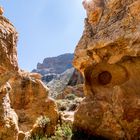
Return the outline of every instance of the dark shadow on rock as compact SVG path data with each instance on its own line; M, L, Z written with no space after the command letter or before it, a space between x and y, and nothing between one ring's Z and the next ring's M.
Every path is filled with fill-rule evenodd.
M101 136L95 136L88 134L83 131L78 130L78 131L73 132L73 136L72 136L71 140L110 140Z

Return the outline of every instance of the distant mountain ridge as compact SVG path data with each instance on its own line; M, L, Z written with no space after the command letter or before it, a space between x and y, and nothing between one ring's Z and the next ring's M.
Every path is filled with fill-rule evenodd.
M44 63L38 63L37 65L37 69L34 69L32 72L40 73L42 76L42 81L48 86L50 90L49 95L54 98L57 98L58 95L62 94L64 90L65 90L67 86L71 86L71 90L72 89L76 91L74 87L75 86L83 83L83 78L81 74L72 66L72 62L74 55L75 54L67 53L65 54L63 54L56 57L49 57L44 59L43 62Z
M65 53L67 54L63 54L56 57L49 57L44 59L43 62L44 63L38 63L37 65L37 69L35 69L31 72L35 72L39 73L44 76L47 74L60 74L67 70L68 69L72 68L72 62L74 55L75 54L69 53Z

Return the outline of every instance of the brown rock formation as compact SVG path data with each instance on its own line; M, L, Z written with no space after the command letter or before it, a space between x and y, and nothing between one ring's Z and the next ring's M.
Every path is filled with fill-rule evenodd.
M17 33L14 27L7 19L2 16L0 16L0 76L0 131L0 139L3 140L17 140L18 138L18 134L20 140L24 138L26 134L25 132L29 132L28 133L32 132L33 134L35 127L35 123L38 117L42 116L46 116L50 119L50 123L45 133L49 135L54 133L56 122L57 124L58 115L54 101L48 97L48 90L40 80L40 76L37 74L31 74L27 72L22 71L18 68L17 55L16 47L17 39Z
M0 15L3 15L4 10L2 9L4 8L0 7Z
M84 97L85 96L84 93L83 88L83 84L77 84L79 85L71 86L66 86L64 90L59 94L58 95L56 98L57 99L64 99L68 96L66 95L72 94L78 97Z
M81 73L77 70L75 69L69 81L68 86L73 86L81 84L83 84L84 80L83 82L83 77Z
M74 66L82 72L85 78L85 89L86 97L81 104L75 115L74 128L92 135L99 136L110 139L123 139L134 140L140 138L140 75L139 77L140 69L140 1L138 0L85 0L83 4L87 12L87 19L85 19L85 29L82 37L75 51Z

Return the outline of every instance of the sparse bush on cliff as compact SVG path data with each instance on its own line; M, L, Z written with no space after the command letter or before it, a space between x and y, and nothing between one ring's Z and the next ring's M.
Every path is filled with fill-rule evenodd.
M42 137L38 135L37 135L32 138L28 140L48 140L47 137Z
M58 124L57 127L55 134L55 135L50 138L47 139L49 140L70 140L72 136L72 128L71 124L67 123L63 123L62 125Z
M50 119L49 118L45 116L42 116L38 118L36 122L36 124L40 127L44 128L45 127L50 123Z
M45 136L37 134L35 135L31 138L28 140L70 140L72 136L72 127L70 123L63 123L62 125L58 124L56 128L55 135L50 137ZM42 125L42 118L41 118L38 120L40 124L41 121L41 126L45 127L44 126L44 122L43 123ZM44 117L43 120L44 121Z
M30 139L28 140L45 140L46 137L46 140L47 140L46 135L47 137L46 132L47 128L50 123L50 119L46 116L40 116L37 120L34 126L34 128L31 135L32 135Z

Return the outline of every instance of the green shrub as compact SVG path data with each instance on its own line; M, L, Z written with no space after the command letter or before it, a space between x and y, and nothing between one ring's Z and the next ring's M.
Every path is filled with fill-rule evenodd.
M31 138L28 140L71 140L72 134L72 127L71 125L73 124L66 123L62 123L62 125L58 124L56 128L55 135L50 137L49 137L42 135L37 134L35 135ZM38 123L39 126L43 127L50 122L47 117L41 116L43 117L38 118L37 122L35 123Z
M68 138L72 136L72 130L69 124L64 123L62 126L64 136Z
M46 130L48 126L50 123L50 119L48 117L44 116L40 116L37 120L35 126L36 126L31 134L31 138L28 140L47 140L46 134Z
M38 135L35 136L29 139L30 140L48 140L47 137L42 137Z
M56 140L63 140L64 139L69 140L71 138L72 134L72 130L70 124L63 123L62 126L58 125L57 128L56 133L55 131L55 136Z
M49 118L45 116L42 116L38 118L36 122L37 125L42 128L46 127L50 122L50 119Z

